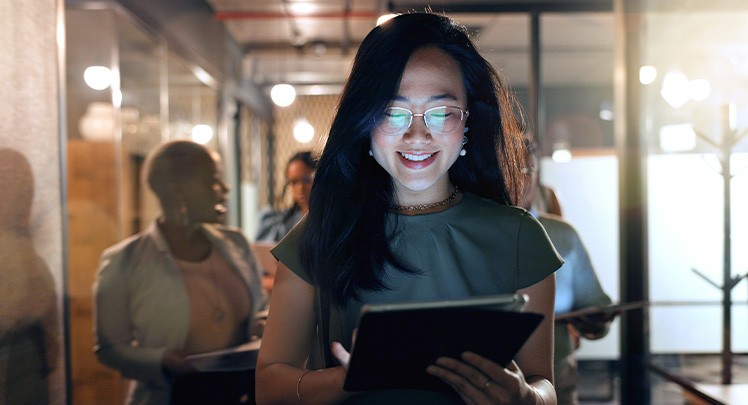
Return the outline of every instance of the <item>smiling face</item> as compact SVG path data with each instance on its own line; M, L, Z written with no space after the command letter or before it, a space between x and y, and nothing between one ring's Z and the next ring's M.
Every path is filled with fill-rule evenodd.
M448 133L432 133L425 124L422 116L414 115L409 129L395 133L389 133L382 124L372 133L371 148L375 160L393 177L398 203L402 205L424 204L443 200L453 191L448 176L448 170L457 159L462 148L464 121ZM398 91L390 106L404 108L416 114L423 114L426 110L440 106L456 107L467 110L467 97L458 63L445 52L436 48L422 48L412 54L404 70Z

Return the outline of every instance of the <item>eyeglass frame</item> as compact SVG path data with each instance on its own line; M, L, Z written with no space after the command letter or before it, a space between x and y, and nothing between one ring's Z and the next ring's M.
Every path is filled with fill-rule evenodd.
M383 115L390 110L400 110L409 113L409 120L408 124L405 128L389 133L388 131L387 135L391 135L403 133L409 129L413 122L413 117L421 116L425 126L431 131L434 131L429 127L426 116L429 112L441 108L453 108L460 111L460 124L466 121L469 115L469 111L456 106L442 105L441 106L437 106L427 109L422 113L415 113L408 109L403 107L390 106L384 110ZM378 129L384 122L383 118L377 125ZM441 134L445 134L452 131L440 132L435 132Z
M296 185L309 186L313 183L314 179L314 174L310 174L312 175L303 176L302 178L298 179L290 179L286 181L285 186L286 187L295 187Z

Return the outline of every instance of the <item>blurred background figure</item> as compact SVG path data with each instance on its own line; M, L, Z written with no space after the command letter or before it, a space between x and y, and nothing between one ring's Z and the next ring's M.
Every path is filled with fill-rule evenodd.
M529 161L523 169L523 172L528 175L533 186L527 190L528 194L526 198L530 201L531 207L530 211L534 213L547 213L559 216L563 216L560 200L554 189L541 183L538 172L539 168L539 162L537 156L537 145L526 137L525 142L525 146L530 154Z
M611 299L603 290L595 272L587 250L575 228L560 216L561 207L553 189L540 185L537 169L536 145L531 141L526 140L526 166L522 171L528 175L525 184L525 195L521 202L522 207L529 210L542 224L554 246L565 262L560 269L556 271L556 287L555 310L556 316L587 308L601 308L611 304ZM608 332L610 324L618 313L611 313L604 315L593 315L573 318L568 321L556 322L554 333L554 385L559 405L579 404L577 389L578 382L577 365L575 350L579 348L582 337L589 340L595 340L604 337Z
M279 241L295 226L308 211L311 188L317 166L317 162L311 151L302 151L293 155L288 161L285 172L286 182L283 192L278 200L283 202L286 193L290 188L293 203L290 208L279 210L269 208L259 213L260 218L255 240L251 246L263 269L263 285L267 292L272 292L277 261L269 250Z
M266 298L262 288L259 269L252 255L247 241L240 230L220 225L226 211L224 203L228 189L222 180L218 156L199 144L188 141L173 141L160 146L149 155L144 166L143 179L159 199L161 214L146 230L107 249L102 256L95 286L95 314L96 354L100 362L119 371L124 376L133 380L127 400L128 404L169 404L171 385L177 377L196 371L185 355L214 351L246 343L262 332L255 315L265 306ZM206 392L213 403L223 403L220 390Z
M556 272L556 287L555 314L559 315L587 308L601 308L611 304L611 299L602 289L589 257L588 253L579 235L573 226L559 217L548 214L538 214L538 220L544 227L555 247L566 263ZM579 404L577 392L578 378L575 350L579 348L581 337L590 340L600 339L608 333L610 323L617 314L613 313L609 315L592 315L574 318L567 322L558 321L555 326L554 363L555 387L559 405Z
M290 208L278 211L271 209L266 210L260 214L260 220L255 240L260 241L277 242L285 236L302 217L308 211L309 197L317 163L311 151L301 151L291 157L286 166L286 186L280 199L282 201L289 187L292 193L293 203Z
M55 283L47 265L35 251L30 226L31 210L35 186L31 167L26 157L11 148L0 148L0 183L4 189L0 196L0 404L46 404L50 401L49 377L57 365L60 352L58 333L58 321L59 313L56 300Z

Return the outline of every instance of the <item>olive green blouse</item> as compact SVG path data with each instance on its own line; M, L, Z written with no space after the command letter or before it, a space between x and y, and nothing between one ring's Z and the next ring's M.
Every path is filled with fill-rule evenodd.
M385 264L387 290L361 292L361 302L350 300L343 306L330 304L329 315L327 346L333 341L340 341L350 351L352 333L356 325L360 309L363 304L449 300L479 296L512 293L541 281L560 267L563 261L554 248L543 228L533 216L521 208L505 206L466 192L463 198L456 204L441 211L416 215L390 214L386 227L392 251L408 268L418 270L413 273L405 273ZM310 274L302 267L298 250L301 232L305 224L303 219L272 251L276 258L307 282L312 283ZM326 324L320 316L319 297L315 307L320 325Z

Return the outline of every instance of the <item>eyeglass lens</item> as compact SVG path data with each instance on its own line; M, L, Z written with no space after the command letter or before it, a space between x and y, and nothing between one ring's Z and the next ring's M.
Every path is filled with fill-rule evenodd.
M311 176L305 176L301 178L296 178L290 179L286 182L287 186L293 187L297 185L310 185L313 181L313 177Z
M421 114L415 114L405 108L395 107L390 107L386 109L383 115L383 121L380 125L380 129L386 133L398 133L406 130L410 127L414 116L421 116L425 124L430 131L437 133L448 133L458 128L460 124L467 115L467 113L457 107L442 106L429 109Z

